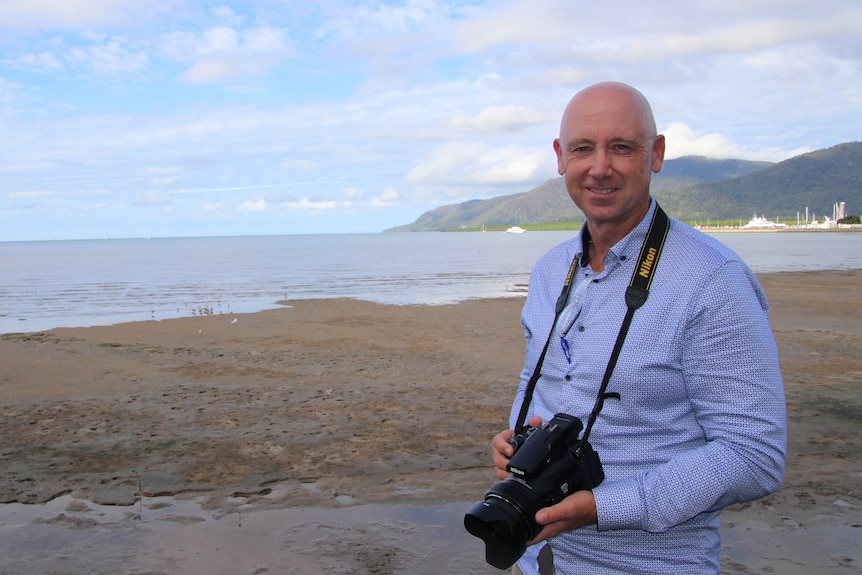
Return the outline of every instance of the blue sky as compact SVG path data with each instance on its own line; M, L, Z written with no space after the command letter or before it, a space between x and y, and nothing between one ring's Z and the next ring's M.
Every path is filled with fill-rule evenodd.
M575 91L600 80L624 81L640 88L652 102L659 128L668 137L668 156L698 155L779 161L800 153L860 139L862 113L862 4L857 0L710 0L600 3L574 0L470 0L209 2L189 0L0 0L0 241L118 237L371 232L406 223L439 205L526 191L557 175L552 146L562 109Z

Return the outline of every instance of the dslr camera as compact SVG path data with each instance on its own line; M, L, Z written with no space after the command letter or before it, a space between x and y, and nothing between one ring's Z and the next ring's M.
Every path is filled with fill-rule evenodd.
M542 527L535 522L535 515L539 509L556 504L572 493L593 488L603 482L604 474L599 457L588 442L577 439L584 426L579 418L560 412L540 428L525 426L508 441L516 449L507 466L510 476L492 487L486 494L484 500L476 502L465 515L464 523L467 531L485 542L487 563L499 569L508 569L525 553L528 542L537 536Z

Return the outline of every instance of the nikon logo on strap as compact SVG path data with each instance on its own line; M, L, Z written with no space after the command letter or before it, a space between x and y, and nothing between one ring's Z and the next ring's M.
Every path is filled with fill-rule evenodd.
M650 247L647 253L645 258L641 261L639 270L638 275L648 280L651 271L656 257L657 251L656 247Z
M646 300L653 277L656 268L670 227L670 221L665 213L657 203L652 220L639 255L638 265L633 273L626 295L628 307L640 307Z

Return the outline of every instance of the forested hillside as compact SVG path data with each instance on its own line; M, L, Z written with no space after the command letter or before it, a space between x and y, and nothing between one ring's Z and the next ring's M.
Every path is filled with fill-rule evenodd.
M794 157L776 164L731 159L716 160L699 157L685 157L666 161L661 173L653 177L652 192L669 214L685 221L698 221L736 219L747 221L754 214L795 220L797 212L804 213L807 206L810 213L831 216L834 202L846 202L849 214L859 214L862 210L862 142L851 142ZM575 225L583 221L583 215L568 197L562 178L555 178L528 192L445 206L426 212L411 224L392 228L386 231L439 231L501 226L569 223Z

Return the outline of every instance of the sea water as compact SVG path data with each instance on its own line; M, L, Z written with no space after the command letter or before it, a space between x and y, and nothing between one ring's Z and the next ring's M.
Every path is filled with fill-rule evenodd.
M281 302L311 298L352 298L392 304L444 304L475 298L522 296L533 264L549 248L575 235L572 231L509 234L500 232L472 233L338 234L238 237L11 242L0 243L0 333L37 331L59 327L106 325L129 321L157 320L198 315L242 313L274 308ZM741 255L755 272L862 268L862 234L849 232L796 232L788 233L722 233L714 235Z

